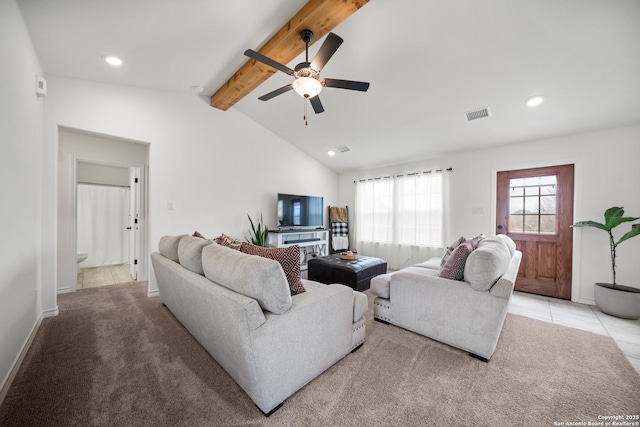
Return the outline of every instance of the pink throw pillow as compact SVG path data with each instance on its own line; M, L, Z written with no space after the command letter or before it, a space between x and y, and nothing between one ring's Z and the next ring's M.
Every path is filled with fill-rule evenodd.
M457 247L440 270L438 276L441 277L454 280L463 280L464 276L464 269L467 258L474 248L470 242L464 242Z
M238 239L228 236L223 233L218 237L213 240L220 245L236 250L240 250L242 242Z
M461 243L465 242L465 239L462 235L461 237L451 244L447 249L443 257L442 258L440 265L440 269L442 269L453 252Z

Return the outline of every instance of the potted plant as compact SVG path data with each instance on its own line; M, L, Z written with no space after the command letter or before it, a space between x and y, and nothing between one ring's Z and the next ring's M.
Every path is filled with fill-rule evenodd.
M268 247L268 234L269 232L268 227L264 226L262 216L260 213L260 220L256 223L258 223L257 227L254 226L254 223L248 213L247 215L249 219L251 228L250 230L250 237L246 241L258 246Z
M614 236L612 230L622 224L632 222L640 219L640 217L624 217L624 209L621 207L611 207L605 211L605 223L600 223L593 221L581 221L572 225L572 227L593 227L607 232L609 236L611 263L613 278L613 283L596 283L595 290L595 297L596 303L600 310L608 314L618 317L633 319L640 319L640 289L616 284L616 249L623 242L633 237L640 235L640 223L632 224L631 229L616 241Z

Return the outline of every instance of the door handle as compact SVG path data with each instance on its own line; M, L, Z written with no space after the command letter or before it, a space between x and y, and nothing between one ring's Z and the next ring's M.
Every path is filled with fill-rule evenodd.
M502 225L498 225L497 228L497 229L502 230L503 228L503 226Z

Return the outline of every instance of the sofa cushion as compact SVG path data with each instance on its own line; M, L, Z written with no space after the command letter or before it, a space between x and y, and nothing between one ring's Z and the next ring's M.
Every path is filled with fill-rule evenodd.
M463 280L465 267L467 258L473 251L472 243L468 242L464 242L454 249L451 255L447 260L444 266L440 270L438 276L441 277L454 280Z
M433 257L424 262L413 265L413 267L418 267L436 270L439 270L441 262L441 259L437 257Z
M282 268L277 261L247 254L219 245L214 242L203 249L202 260L205 277L220 285L256 300L262 308L276 314L282 314L289 310L292 304L291 296L288 284Z
M212 241L192 236L185 236L179 241L178 248L178 258L181 265L189 270L198 274L203 275L204 273L202 265L202 250L205 246L210 245Z
M158 245L158 249L160 253L165 257L179 264L178 251L178 246L180 241L186 234L176 236L163 236L160 240Z
M300 266L300 248L296 245L284 248L267 248L243 242L240 249L241 252L266 258L275 260L280 264L285 275L289 286L291 295L295 295L306 291L301 281L300 276L301 271Z
M478 248L469 255L464 272L464 280L470 283L472 288L479 291L488 291L494 284L506 271L512 258L508 246L501 237L493 236L484 239L479 243Z

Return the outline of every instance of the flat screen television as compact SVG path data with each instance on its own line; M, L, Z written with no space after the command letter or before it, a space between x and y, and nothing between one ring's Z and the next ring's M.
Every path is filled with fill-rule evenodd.
M277 219L279 228L295 227L304 228L316 228L324 226L323 207L323 197L306 196L302 195L280 194L279 192L277 206Z

